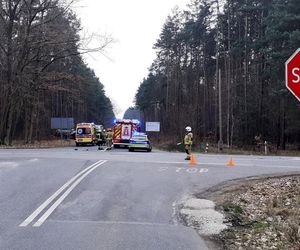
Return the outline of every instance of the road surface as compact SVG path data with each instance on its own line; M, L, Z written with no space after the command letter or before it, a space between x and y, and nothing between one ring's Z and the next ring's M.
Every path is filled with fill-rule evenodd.
M98 151L96 147L81 147L77 150L70 148L15 150L6 149L0 151L0 249L31 249L82 249L87 250L91 249L118 250L145 249L149 250L166 249L175 250L179 249L188 250L207 249L205 242L193 229L184 226L177 222L177 206L184 197L200 192L227 180L257 175L294 172L300 172L300 157L233 156L236 166L230 167L225 166L230 156L224 155L196 154L197 166L191 167L184 159L185 155L181 153L173 153L158 151L148 152L129 152L123 149L108 151Z

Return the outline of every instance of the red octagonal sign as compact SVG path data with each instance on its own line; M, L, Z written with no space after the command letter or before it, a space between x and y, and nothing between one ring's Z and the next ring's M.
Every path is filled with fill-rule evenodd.
M300 47L286 62L285 66L286 68L286 86L300 102Z

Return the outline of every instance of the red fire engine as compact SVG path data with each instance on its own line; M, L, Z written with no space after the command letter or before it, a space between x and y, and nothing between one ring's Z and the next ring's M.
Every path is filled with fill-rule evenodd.
M127 147L129 144L130 140L135 132L140 132L140 123L138 120L134 119L117 119L114 121L113 138L113 144L115 148L122 146Z

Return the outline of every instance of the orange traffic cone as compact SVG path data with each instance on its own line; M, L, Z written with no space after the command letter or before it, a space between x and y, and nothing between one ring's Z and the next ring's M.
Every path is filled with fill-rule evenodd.
M230 167L235 166L235 164L232 158L232 156L227 163L227 166Z
M196 165L196 160L194 155L192 153L191 158L189 164L192 166Z

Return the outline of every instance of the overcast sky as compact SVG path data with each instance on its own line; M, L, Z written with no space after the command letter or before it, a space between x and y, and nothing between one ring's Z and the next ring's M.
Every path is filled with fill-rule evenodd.
M98 53L90 55L85 57L87 63L95 72L105 87L106 94L111 98L112 102L118 106L119 111L116 115L121 118L127 108L134 105L134 97L138 87L143 79L148 73L148 69L155 57L155 51L151 48L158 38L165 20L172 10L176 5L182 10L191 0L86 0L81 0L75 9L80 19L84 31L90 34L94 32L101 34L107 34L112 36L116 42L112 44L107 50L107 57Z

